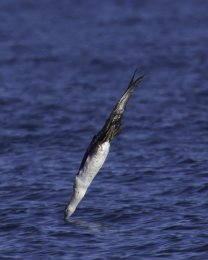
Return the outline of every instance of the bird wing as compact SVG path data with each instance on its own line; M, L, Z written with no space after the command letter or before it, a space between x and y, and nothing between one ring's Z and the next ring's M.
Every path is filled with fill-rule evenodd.
M114 138L119 135L121 128L122 120L126 105L130 97L136 88L142 80L144 76L142 76L135 78L136 71L135 71L131 79L125 92L120 99L112 111L109 117L106 121L106 122L100 131L93 138L88 148L83 157L80 167L80 169L83 167L85 162L87 158L90 153L94 153L96 152L99 145L107 141L111 142L113 138Z

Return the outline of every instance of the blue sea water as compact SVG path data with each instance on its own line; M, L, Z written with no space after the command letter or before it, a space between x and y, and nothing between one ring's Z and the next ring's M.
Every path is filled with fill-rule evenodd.
M24 0L0 0L0 7L0 213L0 259L177 259L204 260L208 259L208 83L208 11L208 2L200 0L181 1L161 0L139 0L88 1ZM135 92L126 109L121 136L112 142L111 151L103 168L93 182L86 196L69 222L64 221L63 216L65 206L70 198L74 178L84 153L92 137L101 128L118 99L124 91L135 68L138 68L138 75L145 74L145 80Z

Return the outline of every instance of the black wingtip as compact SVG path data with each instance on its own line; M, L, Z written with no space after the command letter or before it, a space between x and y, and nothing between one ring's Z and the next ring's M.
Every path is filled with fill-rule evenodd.
M134 86L139 84L143 79L144 78L144 74L135 79L135 76L138 70L137 68L136 68L129 83L128 88L132 86L133 84Z

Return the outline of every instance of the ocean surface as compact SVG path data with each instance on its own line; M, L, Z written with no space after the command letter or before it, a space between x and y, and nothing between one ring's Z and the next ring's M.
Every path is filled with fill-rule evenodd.
M0 259L87 259L145 259L208 260L208 254L208 1L136 0L89 1L23 0L0 0L0 177ZM123 122L122 134L112 142L111 151L105 164L95 179L70 221L64 221L64 209L71 195L74 179L85 151L94 134L102 127L114 106L125 90L136 67L138 76L145 73L145 78L128 103Z

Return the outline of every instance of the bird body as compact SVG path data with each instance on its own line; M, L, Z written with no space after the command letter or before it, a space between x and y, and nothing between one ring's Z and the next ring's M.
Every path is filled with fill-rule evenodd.
M74 189L70 202L67 208L67 218L73 214L77 206L84 196L89 186L94 178L97 174L104 163L106 159L109 152L110 145L111 144L107 141L98 146L97 151L97 152L93 154L88 156L85 163L81 169L79 171L75 178Z
M131 95L135 89L142 80L143 76L134 79L136 73L134 73L126 91L121 98L114 108L112 112L101 130L93 138L87 150L84 155L78 172L75 178L74 186L72 195L70 200L65 210L65 219L68 219L74 212L79 203L83 198L90 184L101 168L105 161L109 152L110 142L120 133L121 125L123 114L125 110L126 105Z

